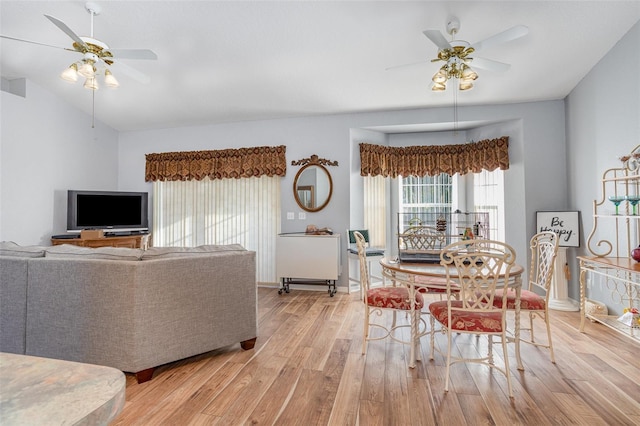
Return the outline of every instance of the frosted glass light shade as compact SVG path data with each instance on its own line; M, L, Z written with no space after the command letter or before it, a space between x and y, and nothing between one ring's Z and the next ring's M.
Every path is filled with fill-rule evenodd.
M97 81L95 77L90 77L92 78L87 78L85 82L83 87L89 89L94 90L98 90L99 87Z
M78 68L76 63L74 63L71 65L61 73L60 77L64 80L70 82L76 82L78 78L78 74L77 72Z
M92 78L95 76L95 70L92 63L90 62L84 62L80 67L78 70L78 73L87 79Z
M459 84L459 89L462 91L471 90L473 87L473 83L472 85L471 81L461 80Z
M109 70L105 70L105 77L104 79L106 87L115 88L119 87L119 83L117 80Z

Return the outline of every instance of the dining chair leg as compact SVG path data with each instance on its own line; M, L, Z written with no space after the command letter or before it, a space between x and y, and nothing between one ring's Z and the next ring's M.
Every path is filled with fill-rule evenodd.
M521 317L520 304L521 288L517 286L516 291L516 306L514 311L515 317L514 343L515 347L517 366L518 371L524 371L524 367L522 363L520 350L521 336Z
M488 360L489 364L493 365L494 364L493 353L493 335L488 335Z
M419 328L420 324L421 310L415 309L413 315L413 330L414 330L412 338L412 343L414 347L415 357L416 361L422 361L422 357L420 347L420 332Z
M535 342L534 329L534 318L535 314L533 312L529 312L529 326L530 338L531 342Z
M432 314L430 317L430 360L434 360L434 355L435 335L435 319Z
M448 392L449 388L450 375L451 357L451 348L452 344L451 340L452 340L451 330L447 327L447 365L446 372L445 389L445 393Z
M511 380L509 362L508 356L507 341L507 335L505 331L503 331L502 338L503 353L505 373L507 380L509 398L514 398L513 393Z
M365 311L364 316L364 323L363 338L362 355L365 355L367 347L369 334L369 307L365 305L364 307Z
M415 368L416 364L416 347L415 342L417 338L417 333L415 317L416 319L416 311L414 308L410 313L410 335L411 333L410 343L409 368Z
M546 325L547 331L548 345L550 353L551 362L555 364L555 360L552 342L551 332L550 323L547 313L545 311L544 318Z

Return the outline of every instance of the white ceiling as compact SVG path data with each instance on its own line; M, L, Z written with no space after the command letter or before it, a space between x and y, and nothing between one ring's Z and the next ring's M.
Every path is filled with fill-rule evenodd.
M521 23L530 29L526 37L478 52L477 56L512 64L505 74L481 70L473 91L458 93L458 105L492 104L562 99L640 18L640 1L290 1L223 2L215 1L97 1L103 11L94 19L94 37L114 48L149 48L159 56L157 61L128 60L123 62L150 76L150 84L140 84L114 66L113 71L121 85L117 90L102 88L96 92L96 118L120 131L300 116L452 105L453 90L438 94L429 90L430 77L439 66L429 61L437 55L437 47L421 33L426 29L437 29L447 36L445 28L449 16L455 15L462 24L457 38L473 43ZM60 72L81 56L77 53L0 38L0 73L6 79L26 77L82 110L91 113L91 94L79 82L72 85L59 78ZM63 21L80 36L90 36L90 17L81 1L0 1L0 34L69 48L72 40L42 15L49 14ZM423 61L422 64L386 71L387 67Z

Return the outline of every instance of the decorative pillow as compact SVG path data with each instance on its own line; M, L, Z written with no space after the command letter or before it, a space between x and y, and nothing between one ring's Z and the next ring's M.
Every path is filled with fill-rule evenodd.
M238 244L234 244L230 245L203 245L195 247L152 247L144 251L142 255L142 260L149 259L154 259L180 257L188 257L196 255L206 255L215 252L240 251L245 251L247 250Z
M140 260L143 253L143 249L137 249L118 247L107 247L91 248L65 244L51 247L46 249L45 257L58 258L94 259L113 260L121 260L136 261Z
M45 251L46 247L40 246L21 246L16 243L12 241L4 241L0 243L0 255L4 256L21 257L34 258L41 257L45 257Z

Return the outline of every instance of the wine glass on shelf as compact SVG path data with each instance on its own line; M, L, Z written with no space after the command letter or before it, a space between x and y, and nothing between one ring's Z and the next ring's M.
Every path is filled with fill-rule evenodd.
M640 201L640 195L626 195L625 198L632 206L632 213L634 216L637 215L637 206Z
M621 202L625 200L625 196L622 196L612 195L607 198L615 205L615 215L619 215L619 206Z

